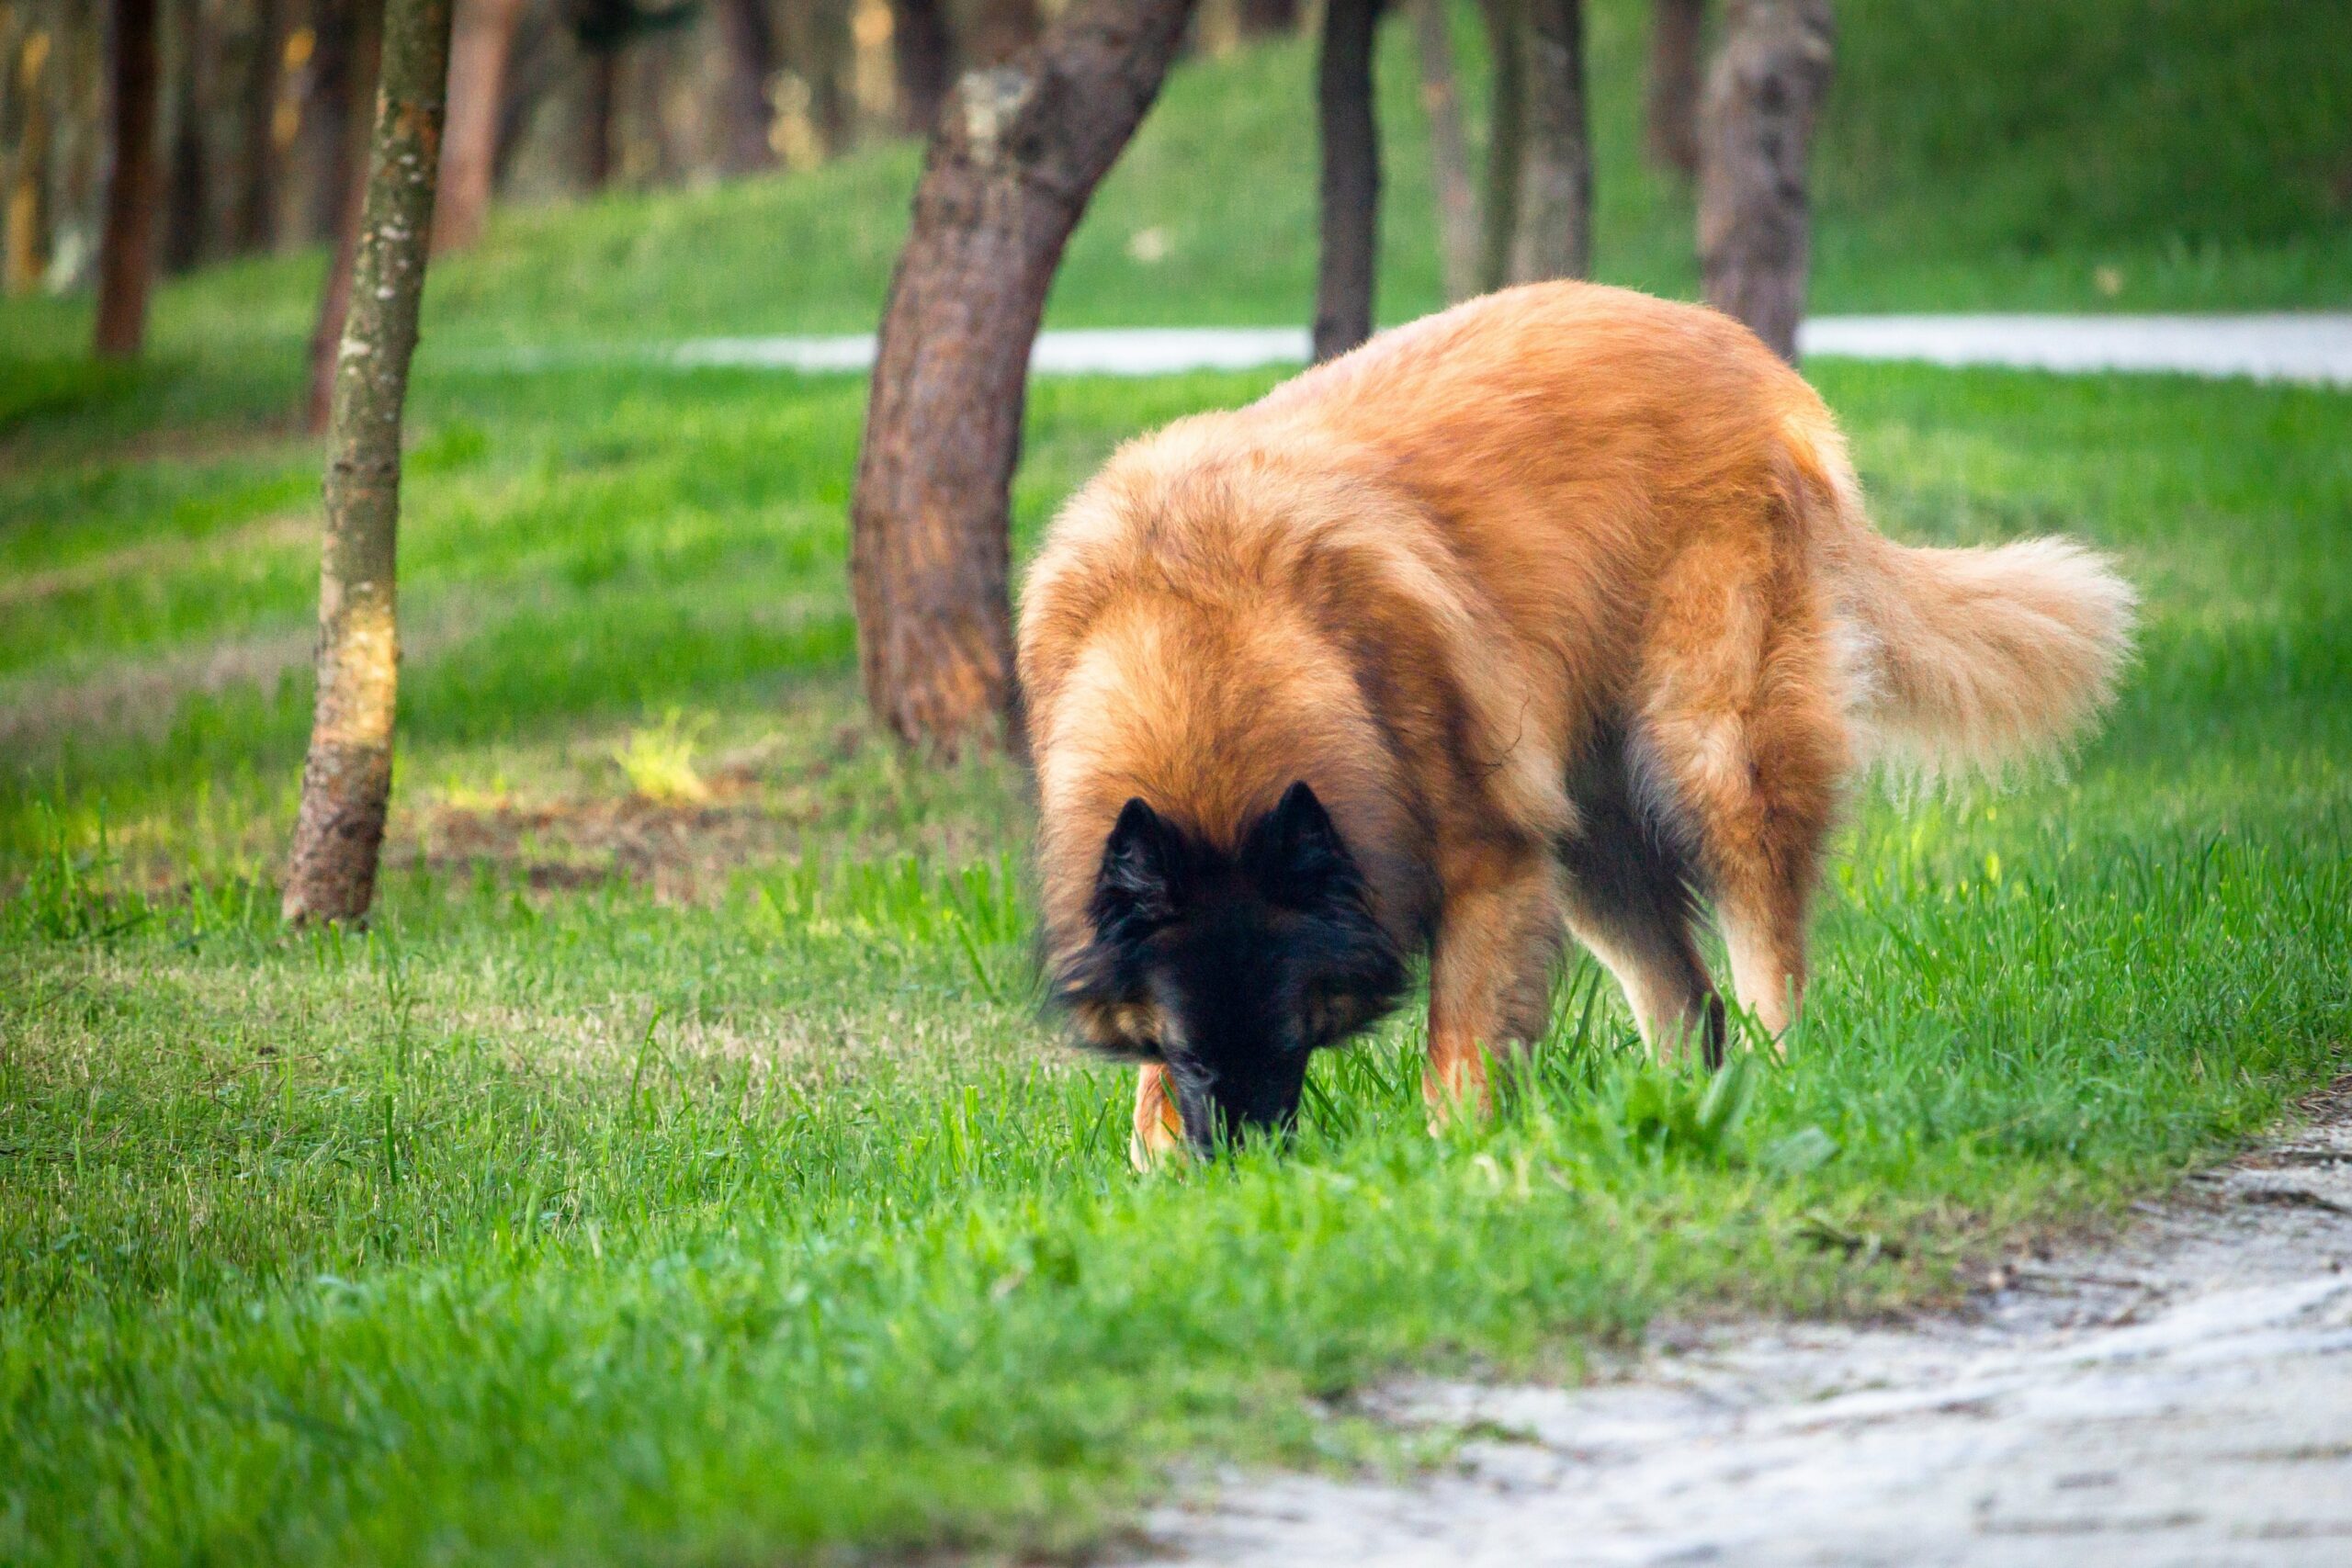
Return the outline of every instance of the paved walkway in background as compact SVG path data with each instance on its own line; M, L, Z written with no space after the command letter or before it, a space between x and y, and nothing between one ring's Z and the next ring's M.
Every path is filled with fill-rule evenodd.
M1897 1326L1751 1325L1663 1334L1614 1381L1573 1390L1426 1382L1385 1391L1372 1409L1385 1419L1476 1434L1444 1472L1406 1483L1301 1476L1238 1478L1148 1520L1159 1562L1246 1568L1582 1568L1606 1564L1718 1564L1724 1568L2342 1568L2352 1560L2352 1083L2337 1089L2333 1122L2198 1180L2107 1247L2007 1265L1964 1314Z
M1821 357L2023 367L2064 372L2111 370L2163 372L2319 385L2352 386L2352 311L2225 315L1905 315L1816 317L1804 324L1799 344L1804 354ZM1296 328L1155 328L1046 331L1037 340L1032 366L1040 374L1155 375L1198 369L1240 369L1305 363L1308 351L1307 333ZM865 369L873 360L874 339L869 335L699 338L645 352L681 367L731 367L820 371ZM501 362L551 362L573 355L523 350Z

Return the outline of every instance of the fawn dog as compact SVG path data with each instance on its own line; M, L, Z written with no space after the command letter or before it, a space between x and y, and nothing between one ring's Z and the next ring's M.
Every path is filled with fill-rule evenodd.
M1429 954L1428 1098L1436 1114L1487 1103L1488 1064L1541 1037L1565 933L1572 932L1619 980L1651 1050L1722 1055L1725 1015L1691 932L1702 899L1722 925L1738 1003L1777 1036L1804 989L1808 906L1846 777L1881 755L1923 769L1986 768L2063 743L2104 705L2129 646L2132 592L2099 556L2051 538L1982 548L1905 548L1872 531L1838 429L1813 389L1742 326L1713 311L1597 286L1556 282L1503 290L1380 336L1238 411L1193 416L1124 446L1059 514L1025 581L1017 657L1039 795L1044 944L1054 992L1088 1045L1140 1062L1132 1149L1136 1161L1295 1121L1311 1051L1340 1042L1395 1006L1415 953Z

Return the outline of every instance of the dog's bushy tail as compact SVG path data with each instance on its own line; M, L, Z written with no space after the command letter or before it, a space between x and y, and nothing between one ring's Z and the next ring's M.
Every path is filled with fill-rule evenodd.
M2130 655L2136 594L2106 557L2066 540L2044 537L1988 547L1943 548L1903 547L1875 533L1861 510L1860 492L1834 431L1805 431L1836 516L1824 555L1836 581L1837 609L1850 633L1854 707L1876 755L1900 769L1933 777L1970 773L1998 776L2016 764L2064 749L2108 704Z

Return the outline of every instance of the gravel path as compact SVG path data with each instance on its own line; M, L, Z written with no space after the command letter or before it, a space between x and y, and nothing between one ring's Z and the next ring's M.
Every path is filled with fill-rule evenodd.
M1767 1325L1721 1329L1646 1353L1621 1382L1576 1391L1422 1383L1393 1390L1379 1403L1390 1418L1479 1431L1449 1470L1412 1485L1302 1478L1228 1479L1215 1499L1148 1521L1162 1562L1294 1568L1550 1564L1900 1565L2341 1568L2352 1562L2352 1098L2340 1084L2333 1112L2315 1131L2194 1182L2111 1247L2013 1267L1963 1314L1893 1328Z
M1800 335L1803 353L1822 357L2018 367L2063 371L2122 370L2171 372L2320 385L2352 386L2352 311L2208 316L1919 315L1821 317L1806 321ZM1237 369L1305 363L1307 333L1293 328L1170 328L1047 331L1038 338L1032 365L1039 374L1157 375L1193 369ZM729 367L818 370L862 370L873 360L872 336L707 338L641 352L682 367ZM636 350L511 351L500 363L548 363L576 357L632 356Z

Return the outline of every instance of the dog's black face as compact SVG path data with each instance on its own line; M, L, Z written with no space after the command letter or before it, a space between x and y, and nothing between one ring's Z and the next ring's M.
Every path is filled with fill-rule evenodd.
M1169 821L1139 798L1128 800L1107 840L1091 909L1095 941L1061 976L1058 991L1096 1048L1165 1064L1189 1142L1205 1150L1253 1130L1285 1132L1295 1122L1311 1051L1340 1041L1391 1009L1406 981L1402 956L1372 915L1358 866L1312 790L1302 780L1246 832L1238 853L1218 852Z

